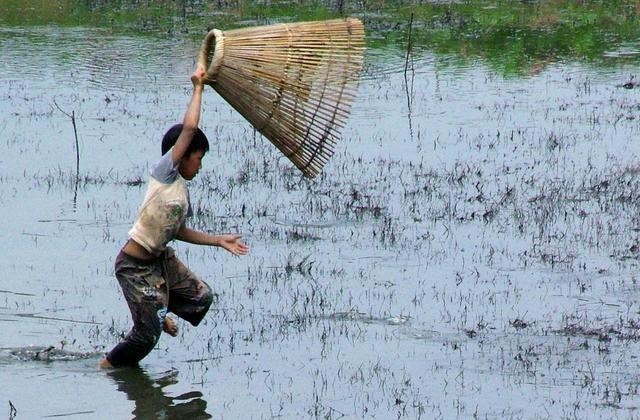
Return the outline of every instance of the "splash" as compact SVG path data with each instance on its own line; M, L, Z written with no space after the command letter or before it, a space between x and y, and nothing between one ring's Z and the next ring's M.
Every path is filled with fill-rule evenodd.
M101 352L78 352L55 348L54 346L27 346L29 347L7 348L0 348L0 361L21 361L25 362L32 361L50 362L59 361L73 361L91 359L99 356Z

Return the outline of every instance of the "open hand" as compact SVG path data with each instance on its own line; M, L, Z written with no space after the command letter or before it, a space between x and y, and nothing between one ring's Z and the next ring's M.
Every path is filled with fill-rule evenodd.
M227 235L219 235L219 245L234 255L239 256L246 255L249 251L249 247L245 243L241 241L241 235L233 234Z

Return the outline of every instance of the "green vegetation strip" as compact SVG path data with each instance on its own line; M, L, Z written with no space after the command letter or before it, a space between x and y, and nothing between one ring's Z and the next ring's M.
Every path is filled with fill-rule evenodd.
M427 51L459 61L472 63L479 58L503 74L523 74L547 63L561 60L580 61L600 66L639 61L640 41L640 7L636 1L502 1L479 1L444 4L425 4L420 1L300 1L271 1L261 5L254 1L149 0L144 2L129 0L3 0L0 4L0 27L49 26L74 26L93 27L114 32L158 37L183 36L199 40L208 28L215 27L223 29L276 22L318 20L350 15L358 16L366 23L369 49L388 49L401 55L407 46L410 20L412 23L412 47L416 52Z

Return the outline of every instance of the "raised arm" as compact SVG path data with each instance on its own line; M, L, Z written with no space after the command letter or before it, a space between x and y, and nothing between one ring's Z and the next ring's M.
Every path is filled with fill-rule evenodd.
M183 129L178 138L172 150L172 159L174 164L177 164L184 156L191 142L199 123L201 110L202 96L204 85L203 80L205 72L200 65L191 76L191 80L193 84L193 93L183 120Z

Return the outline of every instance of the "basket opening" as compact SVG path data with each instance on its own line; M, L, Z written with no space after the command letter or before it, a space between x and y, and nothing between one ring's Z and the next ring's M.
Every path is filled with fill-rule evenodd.
M217 74L222 62L224 39L223 33L216 29L210 30L202 43L199 56L199 65L203 67L207 75L205 79L206 83L211 84L214 82Z

